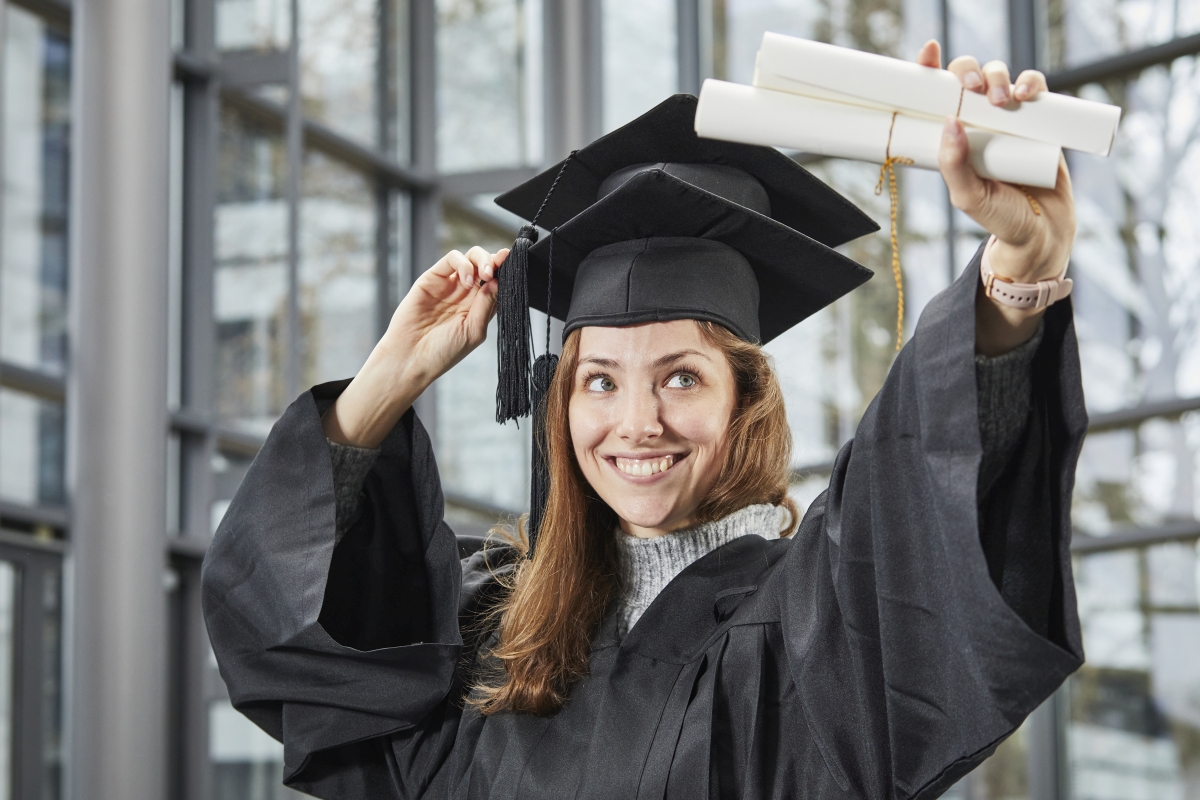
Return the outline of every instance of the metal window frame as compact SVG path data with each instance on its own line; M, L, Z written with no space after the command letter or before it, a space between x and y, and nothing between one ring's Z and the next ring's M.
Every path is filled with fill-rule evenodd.
M208 750L208 704L216 696L199 599L199 567L208 543L213 482L210 462L219 451L254 455L263 439L224 425L216 415L214 362L216 339L213 300L215 260L213 219L216 208L216 174L221 106L228 103L284 132L287 170L289 297L286 395L293 398L300 390L298 318L299 214L304 153L310 147L363 174L373 183L376 219L377 332L381 334L390 315L389 263L393 232L409 251L406 262L419 265L432 258L438 221L433 83L434 0L409 0L405 54L393 53L391 24L399 4L379 0L379 57L376 69L379 117L375 150L345 136L321 122L301 114L298 52L299 30L298 0L292 0L291 38L287 50L262 53L218 53L215 39L215 1L186 0L183 48L174 55L174 75L184 86L183 338L181 360L181 405L170 413L170 430L181 438L181 529L166 537L164 557L178 579L171 603L172 720L177 740L170 744L171 793L186 800L207 800L212 783ZM411 163L396 162L388 145L393 83L406 72L411 83L397 93L411 104L403 118L410 125ZM413 215L401 233L390 230L397 190L409 196ZM255 85L287 79L288 103L281 105L253 94ZM407 70L400 72L397 58L408 57Z
M64 543L0 531L0 560L12 563L18 574L16 604L14 609L13 720L14 726L11 744L12 786L13 796L35 800L49 796L44 773L44 656L47 644L44 638L42 607L46 572L57 569L60 576L60 621L63 610L62 586ZM60 664L60 689L65 678Z

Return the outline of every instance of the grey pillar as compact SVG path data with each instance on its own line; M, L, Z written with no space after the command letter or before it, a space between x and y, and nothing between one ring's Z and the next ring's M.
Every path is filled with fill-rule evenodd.
M167 291L169 47L169 0L79 0L74 11L71 256L71 366L68 379L68 474L72 511L68 797L78 800L159 800L166 793L166 599L164 588Z

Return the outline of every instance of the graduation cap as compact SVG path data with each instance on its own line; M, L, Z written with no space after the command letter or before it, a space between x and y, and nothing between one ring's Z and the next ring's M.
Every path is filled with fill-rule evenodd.
M543 421L538 414L558 361L548 350L530 366L529 306L565 320L564 336L582 326L623 326L653 321L692 319L715 321L747 341L763 344L869 279L873 273L831 249L879 227L848 200L772 148L700 139L694 132L695 97L676 95L627 125L607 135L495 200L499 205L532 221L523 227L505 265L498 272L499 381L497 391L498 422L534 412L533 486L528 531L531 555L549 489ZM551 237L537 243L537 224L551 228Z
M545 171L494 199L499 206L548 230L560 226L595 203L603 183L622 170L637 165L670 163L685 180L686 165L702 164L727 166L756 178L769 206L768 216L832 248L879 229L875 223L848 200L778 150L768 147L700 138L694 131L697 97L678 93L619 129L601 137Z

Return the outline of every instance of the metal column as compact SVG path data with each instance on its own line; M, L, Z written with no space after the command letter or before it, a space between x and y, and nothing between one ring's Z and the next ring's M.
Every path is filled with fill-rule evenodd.
M81 800L158 800L166 791L166 608L163 543L166 514L168 181L170 49L168 0L87 0L74 5L70 297L71 364L68 376L68 483L72 512L69 704L70 734L67 796Z

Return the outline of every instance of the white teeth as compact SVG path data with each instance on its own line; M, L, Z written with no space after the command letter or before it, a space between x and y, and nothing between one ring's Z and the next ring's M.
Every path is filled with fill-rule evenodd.
M659 459L645 460L638 460L618 458L615 461L617 468L624 473L638 477L644 477L663 472L671 468L674 463L674 456L666 456Z

